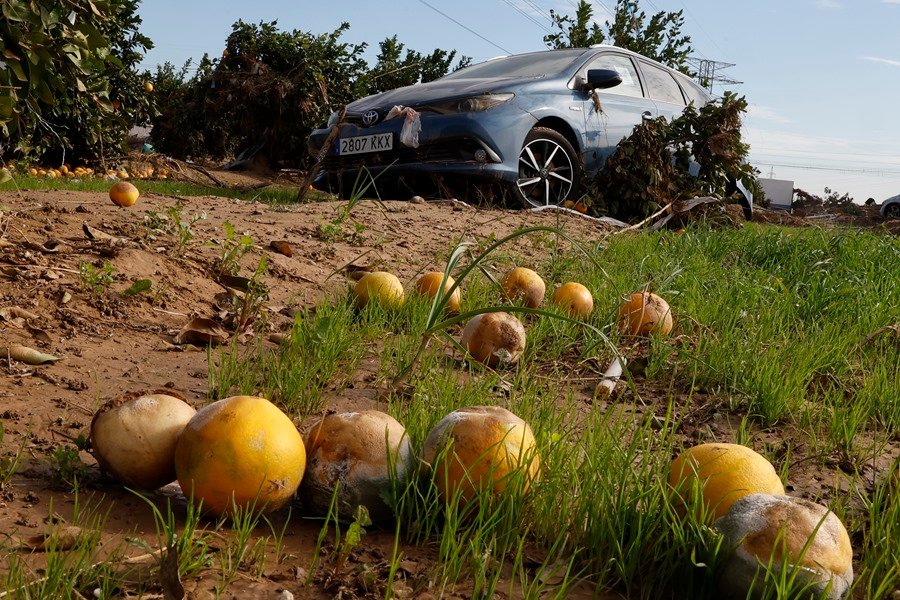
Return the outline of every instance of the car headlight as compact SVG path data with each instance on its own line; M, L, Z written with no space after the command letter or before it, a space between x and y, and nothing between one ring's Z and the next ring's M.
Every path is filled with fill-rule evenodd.
M340 115L339 111L334 111L329 117L326 126L326 128L331 128L338 120L340 116Z
M475 112L481 112L503 103L507 102L514 97L514 93L499 93L497 94L484 94L471 97L440 102L418 107L419 111L430 111L442 114L453 114Z

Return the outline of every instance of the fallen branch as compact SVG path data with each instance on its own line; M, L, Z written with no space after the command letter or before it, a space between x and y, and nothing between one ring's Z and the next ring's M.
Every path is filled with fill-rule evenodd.
M344 120L346 113L346 107L342 107L338 119L332 127L321 148L316 157L316 161L310 169L307 176L303 182L296 198L296 202L302 202L312 182L315 178L321 168L321 165L324 161L332 144L339 134L340 126Z
M193 169L201 173L206 176L216 184L217 186L225 188L230 187L210 173L207 169L201 166L191 162L185 160L184 164Z
M628 227L628 224L622 221L609 217L593 217L572 209L567 208L555 205L546 205L544 206L536 207L529 209L529 212L536 212L551 211L562 212L594 222L603 223L618 228Z

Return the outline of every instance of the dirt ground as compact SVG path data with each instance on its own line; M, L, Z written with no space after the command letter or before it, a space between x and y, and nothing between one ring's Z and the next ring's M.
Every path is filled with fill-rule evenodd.
M21 344L62 358L59 362L33 366L0 357L0 416L5 432L0 450L7 456L28 436L22 468L0 496L0 530L20 539L41 533L53 518L71 519L74 498L55 487L50 467L53 451L87 432L94 410L107 400L135 390L166 388L178 391L199 407L207 398L207 354L192 346L175 344L175 336L193 316L211 317L221 313L221 295L225 290L210 274L226 242L225 221L253 239L253 248L241 261L243 273L251 272L263 254L268 258L268 326L272 334L290 327L292 310L347 291L349 280L337 271L351 262L371 268L385 266L407 283L422 271L442 267L452 242L464 235L477 239L503 235L527 224L562 225L575 236L589 239L605 231L601 226L575 216L480 209L454 203L367 202L355 208L350 219L340 220L341 202L323 202L276 210L262 204L216 197L180 198L146 194L132 208L119 208L100 192L27 191L0 194L0 348ZM289 589L298 597L333 597L336 591L325 582L303 586L320 524L291 520L284 543L289 560L268 564L262 576L240 576L224 597L276 597L282 589ZM154 524L142 501L106 480L85 492L111 512L102 543L111 549L136 532L155 542ZM356 559L372 565L384 564L393 532L371 532ZM813 493L841 486L839 468L832 473L794 469L796 480ZM403 567L412 582L425 574L436 553L432 547L409 548ZM173 221L160 218L179 202L182 221L197 219L190 227L192 236L180 256L177 250L178 231L164 231ZM214 581L203 579L186 583L190 598L210 598ZM120 294L141 278L152 281L151 291L128 298ZM360 395L348 409L377 408L375 400ZM158 492L158 499L178 496L173 485ZM763 213L764 221L794 221L783 215ZM517 251L525 256L539 251L524 242ZM281 240L289 245L289 256L270 245ZM102 283L105 262L112 267L110 283ZM93 276L80 274L80 263L93 265ZM80 459L92 468L97 463L84 451ZM732 424L712 420L712 426L727 431ZM466 597L465 589L442 597ZM863 226L882 226L877 218ZM416 593L416 597L429 598L432 592ZM106 285L117 294L100 293Z

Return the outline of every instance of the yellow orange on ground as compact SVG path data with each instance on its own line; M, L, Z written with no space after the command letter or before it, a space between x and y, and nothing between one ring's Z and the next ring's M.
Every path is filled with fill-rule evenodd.
M530 269L522 267L517 267L507 273L502 282L503 289L506 294L511 300L520 301L525 307L534 309L538 307L543 300L545 294L546 288L544 281L536 272Z
M575 282L568 282L556 289L552 297L553 304L561 308L571 317L587 317L593 312L593 298L591 293L585 285Z
M271 512L286 504L293 496L302 479L306 463L306 454L302 437L288 416L266 399L252 396L236 396L214 402L200 409L184 428L176 448L175 463L178 480L185 494L201 502L204 510L216 515L228 514L234 506L246 508L253 506L263 512Z
M404 293L402 284L396 276L387 272L377 271L365 274L357 283L354 289L355 302L360 309L373 300L379 302L382 306L393 308L401 306L404 300Z
M672 312L667 302L659 296L653 293L644 291L631 294L621 306L618 313L620 331L625 334L636 336L644 336L652 334L667 335L672 331L673 325Z
M490 367L511 365L517 362L524 351L526 344L526 333L523 325L516 317L504 312L491 312L477 315L468 322L461 335L460 343L471 355L474 359Z
M712 516L711 521L723 516L735 501L749 494L785 494L784 486L774 468L766 458L745 446L728 443L706 443L687 449L672 462L668 479L669 486L678 493L681 504L695 505L699 498L694 498L694 490L700 490L705 513Z
M853 551L850 538L844 525L837 516L826 507L804 499L779 495L751 494L736 501L725 516L715 522L714 527L722 536L726 559L721 569L720 590L726 598L762 597L767 568L773 574L787 578L796 576L798 583L807 586L805 596L833 600L840 600L846 596L853 582Z
M98 411L92 420L90 437L93 453L102 469L126 485L149 489L155 489L176 479L174 458L177 441L185 426L197 412L181 398L161 393L127 395L109 402Z
M110 188L109 195L110 199L117 205L121 207L129 207L135 204L139 196L139 191L134 185L128 182L117 182Z
M415 462L411 443L404 427L390 415L376 410L366 410L357 412L329 414L315 422L305 438L307 464L299 495L305 507L319 516L326 516L337 489L336 510L341 517L351 519L357 506L366 506L373 521L389 518L393 514L390 500L394 483L401 487Z
M430 272L424 274L418 278L415 284L415 288L417 292L430 298L434 298L437 294L444 276L443 272ZM458 286L447 301L445 307L448 312L456 313L460 312L461 292ZM448 276L443 288L445 295L455 283L455 281L452 277Z
M423 451L423 461L431 467L435 483L442 497L449 501L458 493L462 502L468 501L481 492L501 493L514 481L524 492L539 475L540 463L534 436L529 425L519 417L504 408L495 406L473 406L459 409L449 414L436 424L427 436Z

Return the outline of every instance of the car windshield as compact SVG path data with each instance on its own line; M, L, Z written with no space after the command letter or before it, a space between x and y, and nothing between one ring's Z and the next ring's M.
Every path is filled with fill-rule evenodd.
M574 49L524 54L495 59L465 68L445 76L443 79L472 79L506 77L535 77L561 74L585 53L585 49Z

